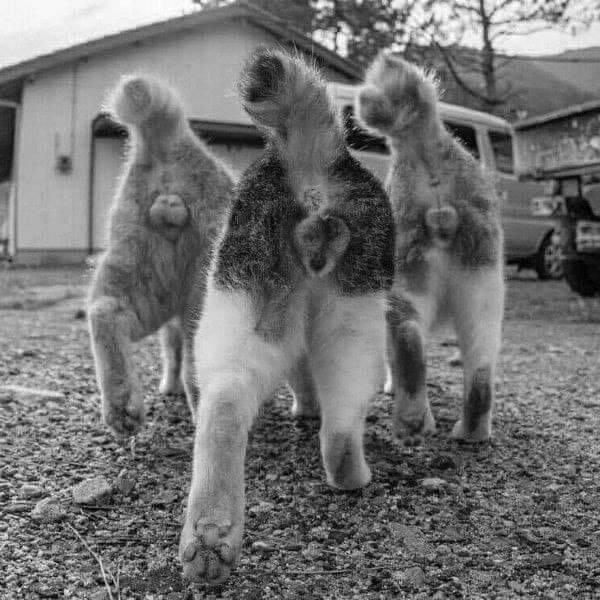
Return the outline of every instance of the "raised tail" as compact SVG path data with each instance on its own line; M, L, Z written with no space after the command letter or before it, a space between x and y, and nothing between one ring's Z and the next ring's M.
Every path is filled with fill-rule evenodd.
M115 119L145 141L151 146L161 141L165 142L173 137L181 135L189 129L181 102L177 94L170 86L158 79L150 76L127 75L122 77L120 81L110 95L106 107Z
M440 123L437 109L438 91L435 79L421 68L402 59L385 52L381 52L367 71L365 82L358 95L356 103L356 112L362 122L369 130L392 138L400 136L409 128L414 127L427 129Z
M300 57L291 55L279 50L259 48L249 57L237 85L244 108L255 122L275 143L286 160L292 179L306 181L325 174L344 146L343 128L338 113L322 79L316 70L310 66Z

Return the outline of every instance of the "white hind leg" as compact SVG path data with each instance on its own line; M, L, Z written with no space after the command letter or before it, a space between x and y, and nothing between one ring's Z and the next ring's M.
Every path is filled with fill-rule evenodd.
M183 386L181 378L182 358L182 350L183 340L181 328L178 319L173 319L163 325L160 331L161 344L163 363L163 373L159 388L159 393L167 395L183 394Z
M292 407L292 412L295 418L299 419L306 418L319 418L319 407L316 390L307 357L303 355L292 369L288 377L288 384L292 392L294 400Z
M466 272L456 279L453 291L453 304L455 324L464 365L464 392L463 415L453 428L452 437L468 441L483 441L489 439L491 432L492 409L494 400L494 384L496 364L500 348L504 301L504 284L500 268Z
M297 358L303 332L294 331L294 323L290 325L292 339L268 340L256 332L257 316L252 302L247 294L237 291L224 291L212 289L207 294L204 313L195 336L195 372L200 388L201 400L197 416L192 479L185 521L180 540L180 555L185 577L195 581L205 580L215 584L223 581L238 561L241 549L245 510L244 477L244 463L249 431L261 403L273 393Z
M364 457L363 444L363 434L368 401L376 392L381 381L385 340L384 314L385 302L383 293L359 297L337 297L332 295L323 299L319 315L312 324L309 339L309 355L312 371L320 402L322 423L320 435L322 456L329 485L341 489L353 489L361 487L370 482L371 474Z

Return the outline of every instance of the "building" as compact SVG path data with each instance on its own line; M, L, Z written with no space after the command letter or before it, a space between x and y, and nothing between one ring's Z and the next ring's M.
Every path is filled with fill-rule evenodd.
M122 32L42 56L0 70L0 255L4 248L12 259L21 264L60 264L81 262L89 254L102 249L106 242L107 215L122 160L125 141L122 130L102 114L102 102L123 73L155 73L178 88L194 128L234 170L242 170L260 150L262 140L241 108L234 90L234 83L249 52L259 44L293 48L314 58L330 80L345 83L357 81L361 75L356 66L286 25L283 21L245 2L237 2L225 7L200 11L181 17Z
M600 172L600 100L593 100L520 121L514 124L518 156L524 174L536 177L565 177L572 173L579 175L592 175Z

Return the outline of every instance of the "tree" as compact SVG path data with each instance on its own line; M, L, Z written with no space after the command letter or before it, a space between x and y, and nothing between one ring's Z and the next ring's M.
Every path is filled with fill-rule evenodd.
M500 41L509 36L530 34L553 26L566 24L569 19L568 9L572 0L468 0L424 0L422 7L422 23L416 32L416 38L435 49L453 78L460 87L480 101L484 109L491 110L506 102L513 92L509 84L502 84L502 71L511 58L498 54L497 48ZM465 38L474 35L480 47L478 51L464 47Z
M391 48L401 51L410 37L407 23L413 7L422 0L252 0L252 4L284 20L334 51L361 64L367 64L381 48ZM193 0L203 8L230 4L234 0Z
M361 64L368 64L381 48L389 48L399 51L403 50L410 37L408 21L414 7L418 0L331 0L317 3L318 9L315 14L315 30L325 37L324 41L336 51Z
M315 5L317 4L316 0L252 0L252 4L286 21L291 25L308 35L313 34L313 24L316 10ZM205 8L216 7L230 4L235 0L194 0L194 3L200 5L201 8Z

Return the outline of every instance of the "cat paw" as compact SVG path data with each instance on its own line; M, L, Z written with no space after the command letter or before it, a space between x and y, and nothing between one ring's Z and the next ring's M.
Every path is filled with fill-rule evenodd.
M396 415L394 426L396 437L400 440L407 446L419 446L427 436L432 435L436 432L436 426L434 418L429 407L424 413L416 414L413 413L400 415Z
M213 585L220 584L226 580L239 561L241 549L242 525L236 526L229 520L208 517L186 522L180 539L179 556L185 578L194 582L206 582Z
M103 408L103 417L105 423L117 440L121 442L125 441L136 434L141 428L145 419L145 414L143 402L126 404L120 404L118 405L106 403Z
M491 437L491 426L487 423L481 423L472 431L467 430L462 419L454 425L450 436L454 439L469 442L476 443L488 441Z

